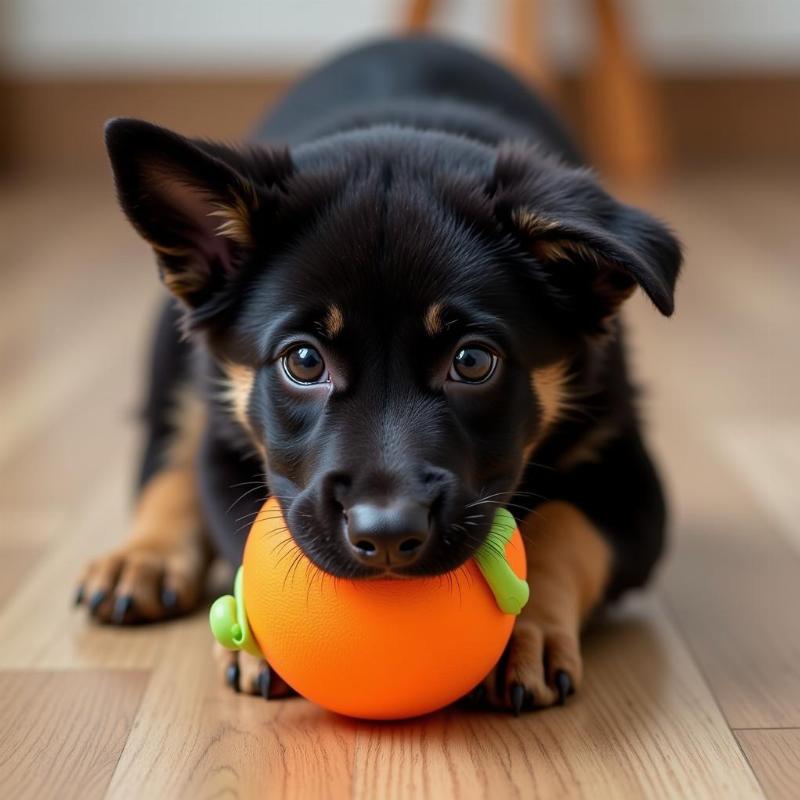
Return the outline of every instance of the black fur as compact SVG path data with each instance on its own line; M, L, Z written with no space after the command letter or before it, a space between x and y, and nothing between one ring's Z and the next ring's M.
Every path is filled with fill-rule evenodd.
M259 492L227 511L242 489L233 487L266 472L269 488L281 501L294 536L313 561L333 574L364 577L377 571L355 561L344 545L341 512L363 497L411 497L431 507L434 534L408 573L437 574L462 564L482 541L496 505L509 502L518 516L545 499L567 499L583 510L607 536L617 557L611 595L645 580L661 549L665 510L657 477L642 444L615 310L637 284L663 314L671 314L681 252L673 236L654 219L609 197L581 164L577 150L540 100L506 71L467 51L431 38L383 41L349 53L310 74L271 112L245 150L192 141L144 123L120 119L108 125L107 140L122 205L140 232L156 246L164 279L181 298L183 325L197 341L191 379L209 396L224 361L244 364L256 372L248 423L268 454L266 466L254 455L244 431L214 403L198 466L207 518L218 547L232 560L239 559L245 534L234 531L263 500ZM169 433L165 398L190 371L171 309L159 329L149 419L151 432L145 478ZM569 363L572 409L542 441L527 464L523 453L540 433L543 412L530 380L531 371L560 361ZM280 357L290 341L310 341L320 347L335 374L333 389L291 387L281 374ZM495 379L485 385L467 386L444 380L455 346L465 337L487 343L502 356ZM250 236L246 242L217 235L211 211L235 204L245 208ZM564 467L568 454L599 429L606 431L595 460ZM320 327L331 304L344 313L342 334L328 341ZM422 322L430 304L442 304L444 332L428 336ZM522 223L527 213L540 228Z

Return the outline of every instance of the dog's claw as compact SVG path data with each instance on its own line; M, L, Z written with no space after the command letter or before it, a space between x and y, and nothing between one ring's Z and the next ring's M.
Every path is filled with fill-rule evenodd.
M89 601L89 611L93 616L107 597L107 592L103 589L97 589L92 595Z
M231 663L226 670L226 682L229 687L233 689L236 693L240 693L240 669L238 663Z
M131 609L133 605L133 597L130 595L123 595L117 598L116 598L111 618L113 623L118 624L122 624L127 614Z
M257 684L259 692L265 700L269 700L269 695L271 679L271 673L269 667L267 666L258 673Z
M75 593L73 603L75 607L79 606L83 603L84 597L84 587L81 583L78 587Z
M554 679L555 687L558 693L558 704L562 706L566 703L567 696L573 693L572 681L568 673L560 669L555 675Z
M514 683L510 688L510 696L512 713L516 717L520 716L525 700L526 693L525 688L522 684Z
M177 605L177 596L176 592L170 589L164 589L161 593L161 602L163 607L169 611L173 611Z
M534 709L536 704L535 697L532 691L528 690L525 694L525 698L524 707L528 709Z

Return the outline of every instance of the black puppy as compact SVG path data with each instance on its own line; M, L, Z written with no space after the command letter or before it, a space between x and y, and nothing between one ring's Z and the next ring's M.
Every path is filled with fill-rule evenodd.
M213 553L238 562L248 526L268 492L278 497L295 540L321 571L348 578L441 574L461 566L483 540L498 505L515 512L526 540L532 599L518 620L507 654L479 692L493 705L516 711L561 702L581 682L580 627L595 606L646 580L662 549L665 511L659 482L641 439L616 313L638 284L662 313L670 315L681 256L677 241L658 221L606 195L541 101L505 70L456 46L418 38L386 41L350 52L309 75L288 94L244 148L192 140L143 122L119 119L107 125L107 143L123 210L156 253L162 279L179 302L166 308L157 331L146 416L148 434L132 536L122 549L89 565L79 596L96 618L121 623L157 619L196 607ZM235 686L273 696L289 691L261 665L227 655L226 675Z

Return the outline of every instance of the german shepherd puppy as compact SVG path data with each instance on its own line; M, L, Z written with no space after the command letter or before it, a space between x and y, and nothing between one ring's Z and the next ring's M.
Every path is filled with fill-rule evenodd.
M501 662L472 695L474 701L515 712L562 703L581 683L580 629L593 608L646 581L662 550L666 511L658 478L642 440L616 312L638 285L662 314L670 315L682 251L663 224L606 194L541 99L504 69L462 48L428 38L391 39L350 51L298 82L242 148L191 139L144 122L116 118L105 131L122 211L155 252L161 278L173 296L157 327L145 414L146 442L131 536L120 549L88 565L77 597L95 619L120 624L156 620L194 610L201 601L209 562L216 553L237 565L249 525L269 492L279 500L294 540L321 571L348 579L437 575L459 568L482 543L498 506L512 510L524 535L532 593ZM226 653L222 672L234 688L272 698L291 691L262 661Z

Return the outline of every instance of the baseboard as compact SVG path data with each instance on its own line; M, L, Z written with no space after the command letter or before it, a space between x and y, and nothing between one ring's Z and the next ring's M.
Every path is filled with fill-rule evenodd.
M120 115L142 117L190 134L231 139L239 138L291 82L292 75L248 76L230 77L185 76L162 80L138 77L129 79L23 78L5 79L0 87L0 156L6 168L22 171L56 169L80 172L105 170L101 128L107 118ZM661 77L656 79L672 162L679 164L784 161L800 162L800 74ZM586 129L582 115L582 81L574 76L562 79L559 102L566 117L578 131L578 138L591 143L591 131Z
M102 134L104 123L114 116L128 116L146 119L192 135L236 140L241 138L268 107L290 83L290 76L209 78L192 76L162 80L145 78L93 79L17 79L5 80L2 105L4 112L0 125L6 129L0 138L5 144L5 166L15 171L56 169L80 172L104 169L106 164Z

